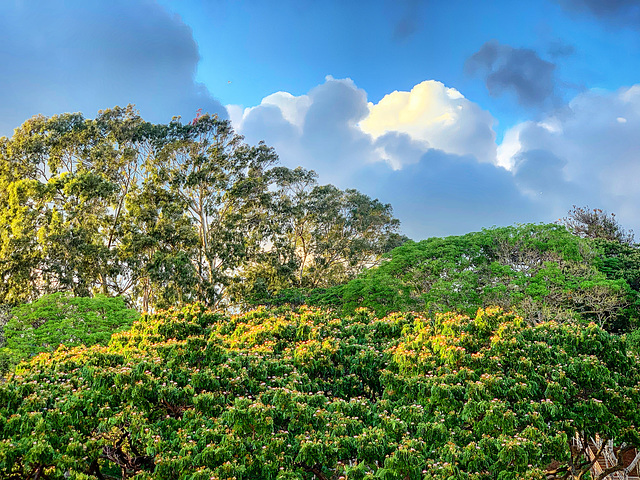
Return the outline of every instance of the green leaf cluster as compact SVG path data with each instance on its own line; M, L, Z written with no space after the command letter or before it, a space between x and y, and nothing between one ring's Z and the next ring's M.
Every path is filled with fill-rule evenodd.
M493 228L460 236L427 239L419 242L406 242L389 253L379 267L367 270L353 280L344 284L302 293L303 300L310 304L334 308L347 315L362 307L372 308L379 316L395 311L419 310L431 313L457 311L472 315L477 309L495 305L508 309L514 309L532 324L547 320L568 321L578 320L593 321L612 331L624 332L632 329L639 317L638 251L635 247L615 242L580 238L570 233L563 225L527 225ZM296 298L290 290L283 299Z
M0 474L3 478L84 479L123 478L150 479L415 479L576 478L586 468L571 439L596 436L617 446L640 446L640 365L638 356L628 350L624 337L612 335L593 323L587 326L544 321L534 327L518 316L497 308L481 309L473 317L448 312L429 318L413 313L397 313L381 318L364 308L347 317L311 308L258 310L231 317L196 305L144 317L128 331L114 335L108 346L65 348L35 358L0 388Z
M34 302L16 307L11 310L8 321L4 328L4 338L5 346L0 351L5 363L1 372L5 375L14 364L44 352L54 352L61 344L69 347L82 345L89 346L96 344L107 345L113 333L131 326L134 321L140 317L135 310L127 308L123 299L118 297L111 298L100 295L92 298L82 297L74 297L66 293L59 293L46 295Z

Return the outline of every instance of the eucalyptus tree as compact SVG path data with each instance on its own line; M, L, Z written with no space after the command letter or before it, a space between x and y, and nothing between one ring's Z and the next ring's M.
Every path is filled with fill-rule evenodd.
M138 182L148 150L143 132L145 124L131 108L105 110L94 120L86 120L79 114L65 114L52 117L35 116L16 129L12 139L3 139L0 211L2 216L1 265L4 284L3 303L32 299L44 293L62 290L72 291L77 295L86 295L95 289L104 293L123 293L127 287L121 283L128 275L126 264L116 255L121 241L122 209L131 188Z
M293 170L277 166L271 173L275 186L270 203L268 220L271 225L265 246L255 261L246 266L244 286L251 290L240 296L259 302L271 299L282 291L299 288L304 290L341 284L354 278L365 269L379 265L385 253L408 240L399 233L399 221L393 217L392 207L353 189L342 190L332 185L319 185L315 172L297 168Z
M201 115L188 124L173 121L165 128L164 137L166 141L153 163L156 174L154 178L157 185L179 201L196 232L197 244L192 260L197 282L198 297L209 304L218 304L225 296L225 291L246 260L252 258L261 247L262 241L268 233L267 208L269 202L271 185L268 174L270 168L278 162L274 151L263 143L253 147L244 143L242 137L234 133L229 122L215 116Z
M57 291L68 291L77 296L101 294L124 296L145 310L202 301L211 306L242 302L248 288L265 281L266 273L276 271L267 281L270 290L291 286L329 285L346 279L376 261L389 243L397 240L398 221L391 216L391 208L356 191L318 185L314 172L280 167L276 153L263 143L248 146L233 130L229 121L203 114L184 124L178 117L167 124L146 123L131 106L101 111L95 119L86 119L80 114L64 114L51 117L37 116L25 122L11 137L0 141L0 304L15 304Z

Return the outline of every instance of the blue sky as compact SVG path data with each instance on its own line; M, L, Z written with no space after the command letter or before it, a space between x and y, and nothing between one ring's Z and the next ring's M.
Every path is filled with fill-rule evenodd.
M31 115L81 111L90 118L100 109L134 102L145 119L164 123L176 114L191 119L198 108L229 118L250 143L262 140L275 147L284 165L316 169L321 181L358 189L392 204L406 234L417 239L435 235L459 234L494 225L558 220L575 204L608 209L628 228L640 226L640 99L640 0L539 0L535 2L449 0L288 1L226 0L115 0L111 2L8 0L0 8L0 135L7 135Z

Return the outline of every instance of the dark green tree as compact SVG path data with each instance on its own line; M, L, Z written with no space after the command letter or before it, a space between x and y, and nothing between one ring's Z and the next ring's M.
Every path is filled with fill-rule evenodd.
M139 315L135 310L127 308L123 299L119 297L106 297L98 294L95 298L75 297L65 293L60 292L46 295L33 302L16 307L11 310L8 321L4 327L4 347L0 352L4 360L4 369L1 373L6 374L10 368L20 362L43 352L53 352L61 345L69 347L84 345L89 346L97 344L106 345L113 333L131 326L134 320L138 319Z
M625 278L608 276L602 270L602 249L592 239L582 239L570 233L561 225L521 225L488 229L479 232L444 238L432 238L418 242L408 242L392 251L379 267L368 270L353 281L310 294L308 301L314 304L336 307L347 314L362 306L374 309L379 314L402 310L425 310L431 313L453 310L471 314L479 308L495 305L516 310L532 323L549 320L572 321L577 319L592 320L609 329L619 331L635 313L635 295Z

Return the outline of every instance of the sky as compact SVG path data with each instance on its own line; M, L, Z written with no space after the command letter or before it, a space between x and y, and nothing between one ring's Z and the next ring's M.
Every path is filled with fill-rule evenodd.
M0 11L0 135L8 136L31 115L79 112L92 119L99 110L133 103L147 121L166 123L175 115L189 121L199 109L228 119L250 145L263 141L275 148L283 165L316 170L322 183L357 189L392 206L405 234L416 240L434 236L456 235L491 227L521 223L558 221L575 205L611 211L626 229L640 230L640 0L538 0L529 3L510 0L270 0L3 0Z

